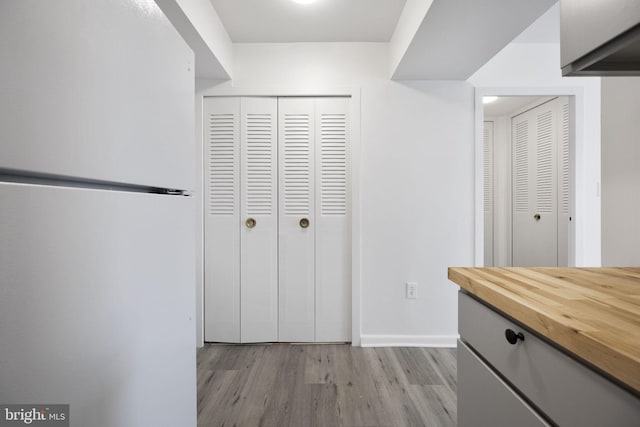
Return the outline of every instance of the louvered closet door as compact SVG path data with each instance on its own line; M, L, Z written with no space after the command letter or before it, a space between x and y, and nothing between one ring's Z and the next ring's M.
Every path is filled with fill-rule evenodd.
M241 243L241 342L266 342L278 340L278 212L277 185L277 98L241 98Z
M315 290L316 312L316 342L351 341L351 251L349 153L348 98L318 98L316 102L316 117L315 121L316 137L316 221L316 279Z
M279 128L279 302L279 340L289 342L315 342L315 263L314 236L316 228L315 218L314 157L315 123L315 101L311 98L280 98L278 102Z
M204 111L205 154L204 205L204 282L204 328L205 342L240 342L240 234L238 228L240 220L240 202L239 198L240 182L240 100L236 98L205 98Z
M558 116L555 102L551 101L512 119L513 163L514 206L513 213L513 266L557 266L558 261L557 256L557 149L558 139L557 124Z
M559 133L558 156L558 171L559 175L558 179L559 183L558 190L558 267L568 266L569 221L570 171L569 143L570 141L570 124L569 101L567 97L563 97L558 100L560 115L560 119L558 125Z
M494 181L493 166L494 168L494 122L490 121L484 121L483 148L484 163L483 165L484 185L484 267L493 267L493 255L494 247L493 243L494 197L493 185Z

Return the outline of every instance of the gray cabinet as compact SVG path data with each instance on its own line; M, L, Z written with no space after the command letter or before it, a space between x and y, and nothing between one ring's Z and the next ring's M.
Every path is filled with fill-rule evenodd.
M519 397L527 408L534 408L539 417L561 426L594 427L607 425L624 426L637 426L640 419L640 399L580 362L554 347L519 323L504 316L465 293L459 293L459 321L460 339L458 368L459 396L459 426L474 425L474 416L483 417L485 411L500 412L507 405L513 405L511 394ZM505 336L506 329L522 336L513 344L509 343ZM506 390L494 391L496 381L486 380L494 375ZM483 402L491 408L478 409L478 402ZM528 419L525 415L526 411L518 411L519 416ZM475 363L470 361L471 355L476 358ZM521 419L516 425L525 425ZM511 425L496 423L492 425Z
M459 375L457 386L458 404L458 426L462 427L469 426L507 426L532 427L549 426L549 424L516 393L487 365L466 346L463 342L459 341L457 354L458 364L458 373L463 371L464 375Z

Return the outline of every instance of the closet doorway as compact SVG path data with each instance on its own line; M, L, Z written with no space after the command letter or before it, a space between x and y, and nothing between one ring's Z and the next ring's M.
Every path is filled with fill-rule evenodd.
M349 120L349 97L206 97L204 104L205 168L204 181L205 205L204 220L205 238L204 337L207 342L250 343L258 342L351 342L351 214Z
M483 130L484 238L484 266L567 266L569 261L570 191L570 135L571 129L569 96L522 96L518 97L485 97Z

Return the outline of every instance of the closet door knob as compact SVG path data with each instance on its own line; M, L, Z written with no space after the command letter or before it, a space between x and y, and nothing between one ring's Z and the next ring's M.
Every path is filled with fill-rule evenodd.
M541 219L541 215L537 213L535 214L534 215L534 219L535 221L539 221Z
M256 220L252 218L247 218L245 222L246 227L250 229L254 228L256 225Z
M304 229L308 228L310 224L309 219L305 218L301 218L299 222L300 227Z
M518 341L519 340L524 341L524 336L521 332L517 333L511 329L506 329L505 332L505 337L506 339L510 344L515 345Z

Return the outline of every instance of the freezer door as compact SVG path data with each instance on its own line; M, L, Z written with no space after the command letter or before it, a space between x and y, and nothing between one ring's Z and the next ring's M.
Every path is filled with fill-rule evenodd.
M193 53L152 0L127 1L123 0L106 1L66 0L63 5L54 1L22 0L3 1L0 7L0 146L0 168L169 188L192 189L194 180L194 86Z
M15 184L0 184L0 402L26 404L69 403L72 426L196 426L194 239L193 199L185 197Z

